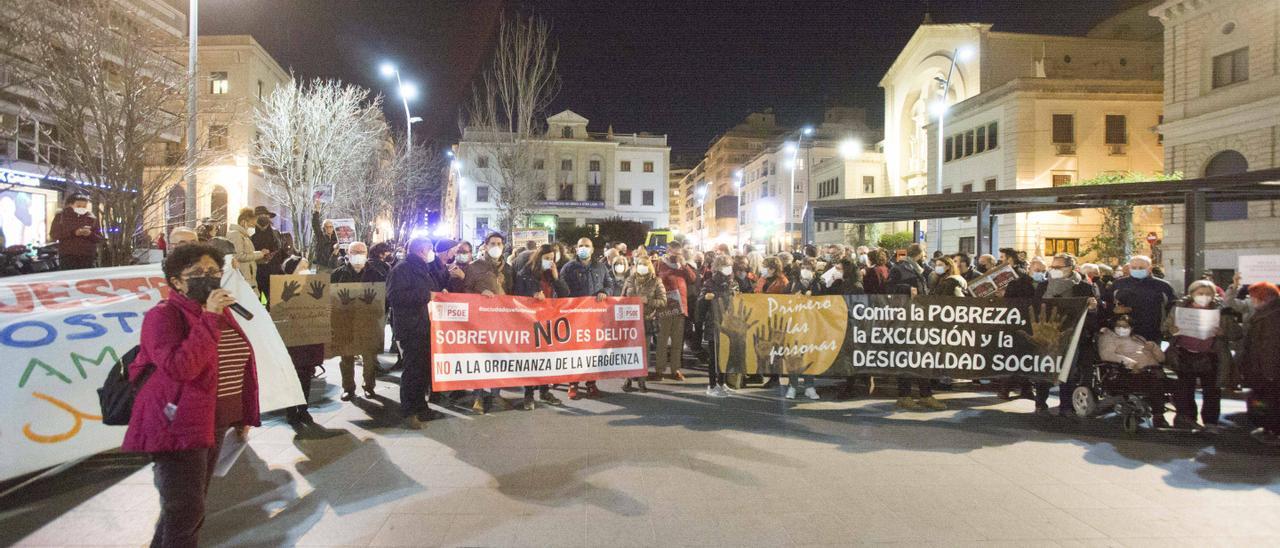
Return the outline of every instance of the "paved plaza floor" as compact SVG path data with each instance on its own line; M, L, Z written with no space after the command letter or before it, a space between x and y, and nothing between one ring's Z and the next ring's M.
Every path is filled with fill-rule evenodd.
M989 393L940 392L952 409L929 413L895 412L892 399L880 397L831 402L832 387L825 387L823 401L786 402L776 392L753 388L728 399L707 398L697 375L684 382L651 383L649 394L621 394L619 382L604 382L605 398L475 416L457 408L419 432L396 427L397 374L382 375L375 400L339 403L336 362L329 362L327 383L315 389L315 418L333 432L327 439L301 440L274 414L252 435L250 447L226 477L213 480L201 544L208 546L785 546L857 544L1063 546L1280 546L1280 449L1258 446L1241 431L1217 435L1148 432L1126 436L1116 420L1081 421L1034 416L1030 400L1003 402ZM107 453L0 499L0 546L142 546L148 541L159 508L149 465L136 456ZM1242 412L1239 401L1229 401L1224 413Z

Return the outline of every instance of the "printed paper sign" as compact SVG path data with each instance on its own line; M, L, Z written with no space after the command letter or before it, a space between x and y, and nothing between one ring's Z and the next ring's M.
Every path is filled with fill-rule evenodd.
M269 299L271 316L286 346L299 346L315 344L329 344L331 337L331 320L329 286L329 276L321 274L309 275L272 275L271 279Z
M329 285L330 301L331 344L326 347L327 356L351 356L382 352L385 335L385 313L386 287L384 283L339 283Z
M968 287L971 294L976 297L991 297L995 296L1003 289L1013 281L1017 279L1017 274L1012 266L1006 265L985 274L969 283Z
M1250 256L1238 256L1238 264L1242 284L1251 284L1265 282L1280 283L1280 255L1254 255Z
M643 376L648 364L641 298L607 298L599 303L594 297L538 300L524 297L435 293L431 304L432 390L438 391L527 386Z
M1219 309L1201 309L1179 306L1174 309L1175 319L1175 324L1178 329L1178 335L1205 340L1212 338L1215 332L1220 326L1221 313Z
M342 219L330 219L335 229L335 234L338 243L342 249L346 249L348 245L356 240L357 230L355 220L347 217Z

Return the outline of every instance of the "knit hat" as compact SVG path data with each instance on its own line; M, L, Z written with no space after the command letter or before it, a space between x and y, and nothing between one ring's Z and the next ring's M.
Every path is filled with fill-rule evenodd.
M1280 289L1275 284L1268 282L1250 284L1248 292L1249 296L1266 302L1270 302L1280 296Z
M450 250L459 245L459 242L449 239L442 239L435 242L435 252L440 253L446 252Z
M1217 292L1217 287L1212 281L1200 279L1193 282L1189 285L1187 292L1188 295L1192 294L1197 290L1201 288L1206 288L1211 290L1215 295Z

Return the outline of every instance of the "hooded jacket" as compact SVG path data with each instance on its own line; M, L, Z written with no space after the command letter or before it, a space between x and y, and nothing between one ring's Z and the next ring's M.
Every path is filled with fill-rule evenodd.
M233 244L234 250L233 256L238 263L238 269L246 282L257 289L257 278L258 262L264 255L264 251L256 251L251 237L245 228L238 224L230 224L228 230L227 239Z
M431 300L431 293L441 290L429 270L426 262L416 255L409 255L406 259L397 263L392 269L387 280L387 298L392 314L392 327L395 338L400 341L420 341L423 345L430 338L428 312L428 306Z
M223 323L228 324L243 336L243 331L227 310L221 316L207 311L198 303L175 291L144 315L138 355L129 367L129 378L135 380L149 366L154 365L154 370L137 393L122 447L123 451L148 453L210 448L214 445L218 376L218 345ZM246 365L243 399L243 424L260 426L258 391L255 359L251 349ZM166 416L165 409L171 403L175 405L172 419Z
M82 215L78 214L70 207L66 207L56 214L50 226L49 237L59 242L58 250L61 255L72 256L95 256L97 252L97 246L105 240L98 221L89 211ZM91 233L86 236L75 235L75 231L86 226L90 228Z
M1275 299L1262 307L1256 309L1249 323L1242 351L1238 359L1239 369L1247 384L1254 387L1265 386L1273 386L1280 378L1280 299Z

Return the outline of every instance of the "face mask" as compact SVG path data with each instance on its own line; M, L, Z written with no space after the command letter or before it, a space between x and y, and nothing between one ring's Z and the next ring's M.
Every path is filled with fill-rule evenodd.
M636 273L641 276L646 276L650 273L650 268L645 265L637 265L636 268ZM621 270L618 271L621 273Z
M1132 331L1131 328L1125 327L1117 327L1114 331L1116 335L1122 337L1129 337Z
M725 266L720 269L721 274L728 276L732 275L733 271L732 267L728 266Z
M1048 271L1049 277L1053 279L1061 279L1066 277L1066 273L1063 271L1058 269L1055 269Z
M1149 271L1145 269L1131 269L1130 272L1131 277L1138 279L1144 279L1148 277Z
M554 258L557 263L561 261L562 257L561 253L557 252Z
M435 252L431 250L427 250L424 255L424 260L429 263L435 262L436 257Z
M767 277L765 278L771 277L772 273L771 269L767 268L762 268L761 271L762 276Z
M552 269L554 265L554 261L547 259L541 259L541 266L542 270L546 271Z
M947 270L948 269L944 266L935 266L934 269L935 274L939 275L940 276L946 274Z
M252 227L250 227L246 229L246 233L250 236L252 236L256 234L256 228Z
M367 262L367 256L362 254L356 254L348 256L348 262L354 267L363 267Z
M487 248L486 252L489 257L493 259L497 259L501 257L502 253L502 248L497 246L494 246Z
M858 259L861 264L869 264L869 260L868 255L864 254L860 254Z
M618 264L620 265L615 265L613 268L615 272L616 273L621 274L626 271L626 266L624 265Z
M576 256L580 259L584 260L590 258L592 251L592 249L588 247L578 247L576 251Z
M1213 301L1213 297L1208 295L1197 295L1193 297L1194 302L1199 306L1207 306Z
M88 213L90 209L83 207L74 207L73 210L77 215L84 215Z
M471 254L460 254L455 256L455 263L465 264L470 262L471 258Z
M814 276L814 272L809 269L801 269L800 274L801 278L806 281L812 280Z
M822 255L822 259L826 262L830 263L833 259L833 255L829 253L825 253Z
M396 261L403 261L405 258L405 253L403 252L396 252L394 256Z
M187 289L185 293L186 296L202 305L206 303L209 296L213 290L220 288L220 279L213 277L193 277L186 280Z
M1043 272L1032 272L1031 276L1035 282L1044 282L1046 279L1046 274Z

